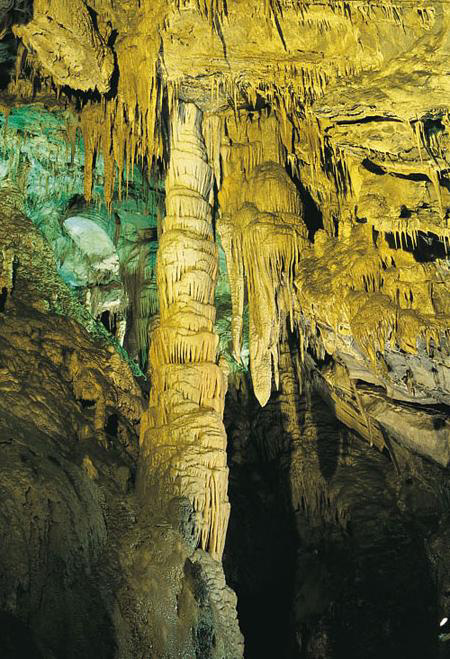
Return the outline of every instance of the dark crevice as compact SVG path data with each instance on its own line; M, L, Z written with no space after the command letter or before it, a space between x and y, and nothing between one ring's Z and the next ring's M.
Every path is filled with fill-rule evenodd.
M437 118L427 118L423 123L424 132L427 138L436 135L443 133L446 129L441 117Z
M430 178L426 175L422 173L412 173L404 174L396 172L389 172L390 175L400 179L413 181L418 182L430 182Z
M366 158L362 162L363 167L370 172L377 175L385 175L386 171L381 167L370 160Z
M6 659L45 659L39 650L36 644L31 631L22 620L6 612L0 612L0 656Z
M112 437L117 438L118 434L119 420L117 414L113 413L108 416L105 426L105 433Z
M421 232L419 230L417 243L414 242L412 237L405 233L398 235L388 232L384 234L389 247L392 249L401 249L407 252L412 253L416 261L423 263L446 259L448 254L444 241L434 234Z
M82 409L86 409L94 407L96 405L96 401L94 400L85 399L81 398L82 399L78 399L78 401L80 404Z
M112 313L108 309L101 313L100 321L107 331L114 336L116 336L117 330L117 315Z
M412 214L412 211L408 209L405 205L402 205L401 207L400 214L400 218L410 218Z
M430 178L425 174L420 172L404 174L399 172L395 172L391 171L387 172L383 167L375 163L366 157L361 163L364 168L370 172L376 175L381 176L387 174L396 178L418 182L430 182Z
M245 411L235 397L240 395L235 392L228 396L225 415L228 436L234 438L229 444L229 462L230 470L229 493L231 505L231 515L224 557L224 565L227 581L238 595L238 618L245 640L245 659L288 659L295 656L293 652L295 641L291 622L295 565L296 538L291 511L286 505L288 489L286 467L280 454L268 457L263 445L271 427L274 439L281 430L274 424L272 414L279 418L278 403L275 397L262 411L253 398L245 403L250 408ZM248 428L250 434L246 435L240 423L249 418L254 418L253 428ZM238 450L242 450L242 459L235 459Z
M339 222L337 218L333 217L334 236L334 237L338 237L339 229Z
M5 90L15 75L15 63L17 56L17 40L11 35L7 35L2 41L0 45L1 46L0 77L0 91Z
M336 125L367 124L371 123L390 122L401 123L401 120L392 117L388 117L379 115L375 115L371 116L367 116L353 119L343 120L336 121Z
M304 214L303 218L308 230L308 237L311 242L313 242L315 233L319 230L324 228L322 213L312 197L309 191L297 177L287 170L291 178L296 186L301 199L303 203ZM338 226L335 223L335 228Z
M98 34L99 32L98 23L98 19L97 17L98 15L96 11L86 3L85 2L85 6L91 18L94 29Z
M6 287L3 287L1 292L0 295L0 312L4 312L6 307L6 304L8 296L8 291Z

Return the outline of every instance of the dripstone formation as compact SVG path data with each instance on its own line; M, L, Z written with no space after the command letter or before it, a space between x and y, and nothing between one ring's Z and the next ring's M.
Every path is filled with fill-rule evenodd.
M450 416L450 116L449 104L450 8L441 0L352 0L0 0L0 657L206 659L273 658L326 659L443 658L450 645Z
M229 513L227 493L228 470L226 464L226 435L222 420L227 383L225 374L216 360L218 337L214 329L215 312L214 292L218 266L217 247L213 239L211 198L212 188L212 171L207 161L206 151L201 131L201 112L192 104L180 104L172 126L171 158L166 179L166 211L158 254L158 289L160 293L160 319L152 334L150 356L152 384L149 413L141 428L141 453L144 465L141 469L141 486L147 499L153 495L151 482L168 493L189 496L198 518L196 534L200 545L218 559L222 556Z

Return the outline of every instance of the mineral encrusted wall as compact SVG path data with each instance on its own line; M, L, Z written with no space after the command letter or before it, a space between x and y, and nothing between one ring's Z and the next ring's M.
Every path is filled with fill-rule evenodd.
M79 119L85 145L85 194L91 198L96 153L103 156L105 202L110 207L114 194L123 195L137 159L148 169L168 156L167 118L180 100L195 103L205 114L205 141L215 180L232 287L234 357L240 359L239 336L246 277L249 292L250 366L258 399L264 404L270 396L272 366L276 377L279 327L286 313L301 330L300 339L309 376L335 407L340 419L382 448L385 432L445 465L448 461L447 423L437 432L426 406L448 404L448 270L445 257L448 244L448 109L443 101L447 94L448 10L440 1L418 7L413 3L368 5L364 2L244 3L237 1L229 3L139 3L135 6L97 2L74 18L64 3L35 3L33 14L14 28L23 41L8 91L12 98L26 98L28 80L38 81L43 96L64 84L80 91L96 88L103 98L84 96ZM391 400L421 406L415 418L428 439L421 442L406 406L393 410ZM314 202L323 230L316 232L307 216ZM316 366L325 357L333 359L327 370ZM260 314L260 295L269 313ZM80 53L69 59L75 42ZM303 209L307 194L310 201L307 215ZM142 65L133 67L135 53Z
M140 418L147 403L129 365L59 276L51 248L22 211L23 198L17 189L1 186L0 289L0 535L0 656L7 658L94 657L133 659L141 654L160 658L178 656L242 657L242 639L236 619L236 597L225 583L221 564L197 547L196 518L189 500L180 496L164 512L151 500L144 510L135 490Z

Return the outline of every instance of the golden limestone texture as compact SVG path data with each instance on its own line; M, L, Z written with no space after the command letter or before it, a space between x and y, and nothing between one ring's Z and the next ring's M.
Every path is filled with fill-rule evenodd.
M99 30L107 38L114 36L116 29L119 33L114 47L119 71L116 94L111 97L102 99L102 103L86 103L80 117L86 152L85 165L85 197L91 198L93 169L96 154L101 152L105 165L105 196L107 204L111 203L116 179L118 184L118 195L122 196L123 177L128 182L133 170L135 161L142 163L145 157L151 164L152 158L160 157L163 151L161 135L161 119L163 95L161 79L157 76L159 54L161 46L159 28L168 9L165 2L158 2L133 3L133 8L129 3L118 12L112 11L112 7L105 13Z
M175 108L172 125L170 162L166 180L166 215L159 247L157 272L160 310L159 322L152 332L149 360L152 380L149 410L142 423L141 436L142 465L140 475L140 487L144 497L160 496L163 500L178 495L189 497L197 514L196 530L199 544L218 559L222 555L229 512L227 493L228 470L226 464L226 437L222 419L227 382L226 375L216 360L218 337L214 330L215 311L214 292L218 266L217 247L213 241L211 195L213 179L201 130L202 113L192 104L180 104Z
M221 158L223 165L223 179L219 197L221 212L219 230L226 256L232 296L232 340L235 359L240 362L245 291L243 281L247 281L249 317L250 367L255 394L262 406L270 398L273 369L277 386L280 330L288 316L292 329L294 324L294 274L297 269L302 246L307 243L307 230L302 218L303 210L298 191L283 167L278 125L269 118L236 129L237 135L229 136L233 128L228 127L221 146Z
M295 149L302 166L301 178L322 211L324 229L314 235L314 246L305 251L295 283L303 320L304 354L307 350L318 360L332 354L334 364L321 371L322 385L328 390L339 418L379 446L384 444L382 429L386 430L388 416L396 416L397 424L389 423L389 433L397 426L394 435L415 449L445 464L449 461L448 425L433 427L431 414L428 421L430 428L426 440L421 410L406 430L400 418L409 410L397 406L395 401L424 404L449 402L448 342L450 323L448 252L449 237L448 216L448 134L446 113L441 119L415 119L409 123L375 117L336 122L308 113L299 123L300 137ZM379 387L385 392L368 391L368 385ZM373 108L364 108L361 112L374 112Z
M21 37L25 45L32 51L38 51L40 58L40 62L47 74L51 75L54 81L60 86L68 85L75 89L86 90L97 88L101 93L109 92L111 78L114 68L113 54L95 27L87 6L82 0L36 0L33 4L33 20L15 28L16 34Z
M397 134L393 148L417 152L417 159L380 165L354 155L355 148L345 150L330 138L352 135L347 125L323 126L309 114L297 122L300 137L293 147L298 153L290 160L281 117L262 112L256 118L242 112L240 121L208 119L208 146L219 183L220 220L218 226L227 260L233 308L232 337L234 358L240 361L245 289L248 293L250 367L255 394L263 406L270 397L272 386L272 365L276 389L281 331L287 318L298 332L300 353L306 369L342 421L381 448L385 445L384 432L390 414L398 419L398 431L390 421L388 431L404 438L412 446L446 465L449 458L447 441L442 444L449 427L433 429L432 414L425 421L420 411L408 420L390 399L414 403L448 402L448 338L450 326L447 253L449 231L445 216L449 205L447 185L432 169L432 158L446 152L447 132L440 127L432 137L422 134L419 140L411 127L407 137ZM324 229L316 230L313 243L309 241L299 194L284 165L290 161L292 176L307 186L322 212ZM364 383L384 388L385 396L368 391ZM316 366L329 357L333 358L332 367ZM364 124L356 129L359 139L364 135ZM428 437L421 447L420 437Z
M143 421L141 489L150 495L158 474L165 474L164 496L187 495L199 513L197 528L200 545L220 557L227 523L225 436L221 421L227 380L217 363L214 296L218 260L212 221L213 188L217 190L217 227L226 257L232 304L232 354L240 362L245 308L248 303L250 368L256 397L264 406L278 382L280 339L286 324L297 343L304 373L334 408L339 419L382 448L387 430L406 445L446 465L450 459L448 423L435 428L425 406L450 404L449 331L450 311L448 252L450 233L449 11L447 3L436 1L403 3L329 0L206 0L94 0L89 4L36 0L32 20L14 28L25 44L37 76L77 90L98 90L103 96L85 96L77 110L85 148L85 197L90 200L96 156L103 156L105 200L110 207L115 192L121 196L136 162L149 172L156 163L166 165L166 212L158 255L159 320L154 322L150 359L152 382L150 408ZM17 97L28 67L18 65L9 93ZM429 441L413 427L420 416L420 429L429 428ZM10 290L11 264L1 285Z

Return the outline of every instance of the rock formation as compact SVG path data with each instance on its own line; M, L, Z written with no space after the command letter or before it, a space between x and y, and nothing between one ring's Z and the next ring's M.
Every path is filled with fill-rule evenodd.
M0 551L0 619L6 630L4 656L204 657L236 659L244 654L235 608L248 639L246 656L331 657L436 657L448 648L450 630L437 624L450 615L448 546L450 442L450 328L449 261L450 229L449 8L445 2L307 0L0 0L0 489L4 550ZM73 584L74 605L67 602Z
M141 448L142 462L140 478L144 500L158 496L184 495L190 499L198 516L196 533L201 547L209 550L213 557L220 559L223 551L229 512L227 492L226 438L222 420L227 383L225 374L216 360L218 337L214 330L214 292L218 265L217 248L213 240L211 196L212 188L212 170L207 161L206 151L201 131L201 112L192 104L180 104L174 111L171 134L171 157L166 180L166 213L158 253L159 322L152 332L150 358L152 386L149 412L141 427Z
M227 259L233 308L233 355L240 362L244 303L244 276L248 285L250 353L250 368L255 394L261 404L265 405L270 397L272 380L272 366L278 383L278 359L280 330L285 318L289 315L291 330L294 325L294 274L298 268L302 247L307 245L307 230L303 220L303 210L297 189L283 167L278 126L268 119L253 130L255 143L251 142L242 153L238 134L235 140L229 134L221 148L224 171L219 200L222 215L219 227Z

